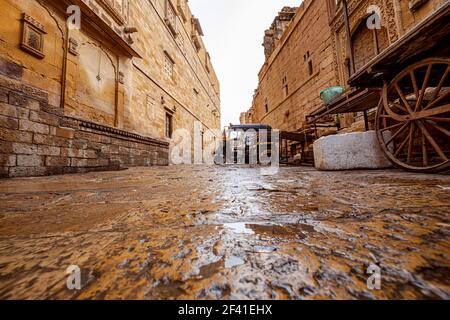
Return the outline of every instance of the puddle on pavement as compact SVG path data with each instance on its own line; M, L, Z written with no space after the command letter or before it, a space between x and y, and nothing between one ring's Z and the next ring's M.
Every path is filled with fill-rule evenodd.
M245 264L245 262L244 260L240 258L235 256L231 256L225 260L225 268L229 269Z
M230 230L235 233L240 234L255 234L253 230L249 228L247 228L247 224L245 223L227 223L223 225L225 228Z
M278 248L271 246L254 246L251 252L258 253L272 253L277 251L278 249Z
M315 227L310 225L304 224L285 224L281 225L275 224L271 224L239 223L227 223L223 225L227 229L232 231L233 233L240 234L260 235L272 238L284 239L299 240L306 238L308 234L316 232Z
M299 240L304 239L311 233L315 232L315 228L312 226L304 224L275 225L262 225L255 224L247 226L254 231L255 235L256 234L272 238L293 240L297 239Z

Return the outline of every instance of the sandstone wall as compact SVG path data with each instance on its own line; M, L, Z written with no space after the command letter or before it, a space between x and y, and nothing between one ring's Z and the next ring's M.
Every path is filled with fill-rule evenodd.
M23 94L23 89L11 90L5 85L6 96L8 101L0 106L0 114L6 117L0 137L0 141L10 143L22 143L21 132L28 137L26 141L33 147L39 144L33 135L49 135L45 140L48 145L60 144L60 139L54 134L59 126L65 126L68 119L73 119L76 140L78 131L95 130L97 135L105 137L106 145L116 145L112 139L110 143L108 137L112 134L131 142L121 146L120 157L113 152L106 162L102 153L101 165L94 165L93 157L78 161L70 159L61 160L59 167L50 169L10 169L14 167L29 168L19 158L18 149L13 147L0 150L3 159L8 159L9 167L2 163L3 176L19 176L48 174L74 171L71 167L94 169L101 167L106 169L136 165L168 165L168 149L174 143L167 133L167 114L172 118L172 131L183 128L193 136L194 122L199 122L203 133L220 128L220 86L208 53L201 38L203 31L199 23L190 11L186 0L146 0L140 1L118 0L75 0L82 10L81 29L66 29L66 7L63 2L40 0L0 0L0 74L5 81L12 81L26 90L36 91L45 95L45 103L59 119L48 125L40 119L20 118L15 111L10 115L9 95ZM36 160L30 168L45 168L47 154L28 154ZM167 57L173 64L172 75L167 74ZM156 146L158 151L143 152L149 143ZM174 19L169 25L167 9L170 5ZM211 134L205 134L204 146L215 137ZM25 121L36 122L26 128ZM15 134L4 130L19 130ZM29 28L25 37L25 27ZM45 112L39 109L33 112Z
M133 166L167 165L169 143L120 130L110 126L101 125L93 122L81 120L64 115L61 108L50 106L48 93L17 81L13 81L0 75L0 177L17 177L34 176L109 170L117 170Z
M306 115L321 105L320 92L324 88L336 85L336 81L333 66L333 51L327 11L327 1L320 1L306 0L299 8L294 19L287 28L278 45L259 73L259 86L254 97L251 117L253 122L268 124L275 128L290 131L297 131L306 123ZM289 86L287 91L285 85Z

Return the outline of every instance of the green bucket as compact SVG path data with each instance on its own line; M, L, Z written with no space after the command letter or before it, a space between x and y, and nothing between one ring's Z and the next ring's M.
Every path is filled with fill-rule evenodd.
M320 97L325 104L327 104L329 103L344 93L344 88L339 86L334 86L336 87L332 87L322 90L320 93Z

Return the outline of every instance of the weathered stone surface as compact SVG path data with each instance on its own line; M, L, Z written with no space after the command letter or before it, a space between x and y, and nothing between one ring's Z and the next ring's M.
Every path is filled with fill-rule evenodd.
M45 159L45 165L49 167L69 167L71 164L70 158L66 157L59 157L47 156Z
M9 95L9 104L15 106L22 107L37 111L40 110L40 103L38 100L32 99L25 95L21 93L17 92L10 92Z
M5 167L11 167L16 166L16 155L6 154L1 154L0 152L0 167L4 166Z
M15 142L32 143L33 139L33 133L16 130L12 130L3 128L0 128L0 140Z
M36 154L38 147L38 146L32 144L18 143L12 143L12 149L15 154Z
M37 155L18 155L17 158L17 165L20 167L39 167L43 166L43 160L41 156Z
M38 145L37 147L37 151L36 153L40 155L57 156L58 156L61 154L61 150L59 147L45 146Z
M23 73L23 67L9 60L4 59L0 56L0 74L13 78L19 79L22 77Z
M74 138L74 134L75 130L70 128L56 128L56 135L59 137L70 139L72 139Z
M49 126L45 124L40 123L27 120L19 120L19 129L25 131L33 132L43 134L49 134Z
M387 168L391 167L391 163L387 159L382 151L374 131L368 131L323 137L314 142L314 155L315 165L318 170L340 170L363 169L374 169Z
M13 117L17 118L18 116L17 107L11 105L6 103L0 103L0 115L2 115L8 117Z
M68 139L53 136L47 135L43 135L35 133L33 137L33 143L38 144L53 146L66 147L66 148L71 147L72 143L72 141Z
M13 178L18 177L43 176L44 176L48 174L48 172L47 168L43 167L11 167L9 170L9 177Z
M88 165L88 159L71 158L71 166L74 167L87 167Z
M81 149L73 148L61 148L61 156L70 157L80 158L84 158L85 156L85 150Z
M274 176L262 176L260 168L234 167L171 166L162 168L135 168L120 172L93 173L82 175L0 181L0 202L2 210L0 228L0 247L5 248L0 275L9 281L0 281L0 299L113 299L243 299L247 300L296 299L378 299L449 299L447 270L449 265L448 230L450 215L446 186L450 185L450 177L446 175L421 175L392 170L337 172L321 172L310 168L284 167ZM75 263L86 269L95 269L96 279L81 291L66 290L66 267ZM382 275L381 290L369 290L367 284L369 265L380 265ZM64 173L86 172L86 168L63 168ZM49 171L33 167L34 173ZM49 287L49 279L54 279L54 285Z
M44 124L46 124L52 126L59 126L60 124L60 117L52 114L40 111L31 111L29 117L31 121L38 122Z
M6 128L9 129L18 129L19 127L19 123L17 119L0 115L0 127Z

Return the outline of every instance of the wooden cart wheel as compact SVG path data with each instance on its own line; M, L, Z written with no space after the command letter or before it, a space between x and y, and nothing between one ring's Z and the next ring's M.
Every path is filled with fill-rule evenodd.
M450 169L450 58L430 58L410 66L396 76L391 83L384 86L383 91L376 118L376 128L378 139L384 152L393 164L409 171L427 173L436 173Z

